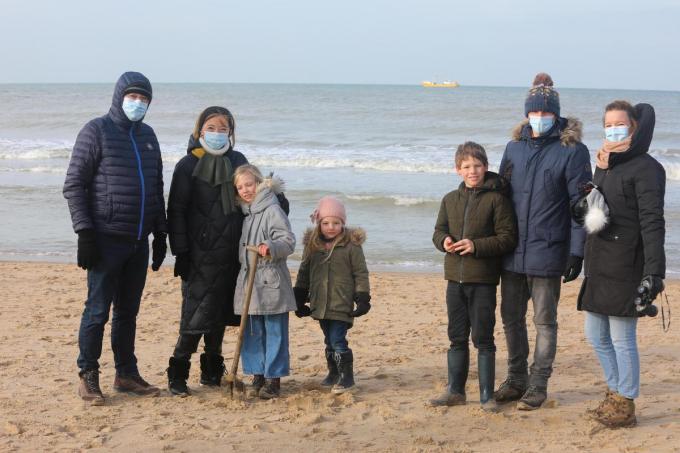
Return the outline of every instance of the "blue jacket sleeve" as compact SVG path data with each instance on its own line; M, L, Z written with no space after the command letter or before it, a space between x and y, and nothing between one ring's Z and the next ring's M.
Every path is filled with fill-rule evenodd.
M96 125L91 122L84 126L77 137L70 160L63 189L63 194L68 203L74 231L78 232L89 229L94 229L94 224L91 216L89 195L92 182L98 166L101 154L98 137L98 131Z
M567 165L566 172L566 177L569 199L569 207L577 202L581 195L581 190L586 183L592 180L592 171L589 152L586 146L579 143L576 148ZM586 236L586 230L571 217L570 252L572 256L584 257L584 247Z

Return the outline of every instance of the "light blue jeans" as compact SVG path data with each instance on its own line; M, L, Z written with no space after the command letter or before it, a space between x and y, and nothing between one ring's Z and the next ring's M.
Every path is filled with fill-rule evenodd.
M248 315L241 352L242 356L243 373L247 375L262 375L266 378L277 378L289 375L290 369L289 342L289 312L281 314L271 315Z
M602 366L609 389L618 393L626 398L633 399L638 397L640 384L640 367L636 336L637 317L622 317L608 316L589 312L585 312L585 334L595 351Z

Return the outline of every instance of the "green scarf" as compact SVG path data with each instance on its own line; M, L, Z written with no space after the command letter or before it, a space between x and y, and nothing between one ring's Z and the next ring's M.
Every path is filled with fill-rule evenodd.
M233 168L231 163L226 154L220 155L214 155L207 152L201 148L196 148L192 152L199 160L193 172L192 176L204 181L213 187L220 186L221 194L221 201L223 213L226 215L236 211L236 205L233 184Z

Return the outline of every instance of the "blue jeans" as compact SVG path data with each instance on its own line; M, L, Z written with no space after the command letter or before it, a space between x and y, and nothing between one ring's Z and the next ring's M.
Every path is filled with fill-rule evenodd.
M348 328L349 328L350 324L346 322L337 320L329 320L323 319L318 322L324 334L324 340L327 350L335 352L342 353L349 351L348 344L346 337Z
M558 326L557 319L557 310L560 293L561 277L538 277L506 271L502 271L501 280L501 314L508 351L508 379L524 385L529 384L545 388L552 373L556 351ZM533 302L534 315L533 320L536 331L536 341L530 377L527 372L529 349L526 318L529 297Z
M262 375L266 378L277 378L290 375L289 338L289 314L287 313L272 315L248 315L241 353L243 373L249 375Z
M136 321L147 273L149 250L147 239L140 241L108 235L98 235L96 239L100 257L95 266L87 272L88 295L79 330L79 355L76 363L81 370L99 369L98 361L101 355L104 329L109 317L109 313L113 303L113 313L111 325L111 343L116 371L120 375L138 375L137 360L134 353L135 347Z
M637 398L639 394L640 380L640 370L639 357L636 339L637 317L622 317L608 316L589 312L585 312L585 334L595 351L602 367L609 389L631 399Z

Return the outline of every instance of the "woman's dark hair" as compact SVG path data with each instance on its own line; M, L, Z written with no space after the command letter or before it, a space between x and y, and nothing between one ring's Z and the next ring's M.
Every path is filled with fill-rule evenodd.
M610 111L622 111L626 112L630 121L632 125L632 129L635 130L637 126L637 114L634 107L628 101L622 100L615 100L607 105L605 108L605 112L603 116L603 125L604 125L606 113Z
M222 116L226 117L229 130L229 135L232 147L235 145L235 121L231 112L227 108L216 106L212 106L205 109L199 116L196 122L193 134L194 139L197 140L200 136L201 130L206 121L215 116Z

